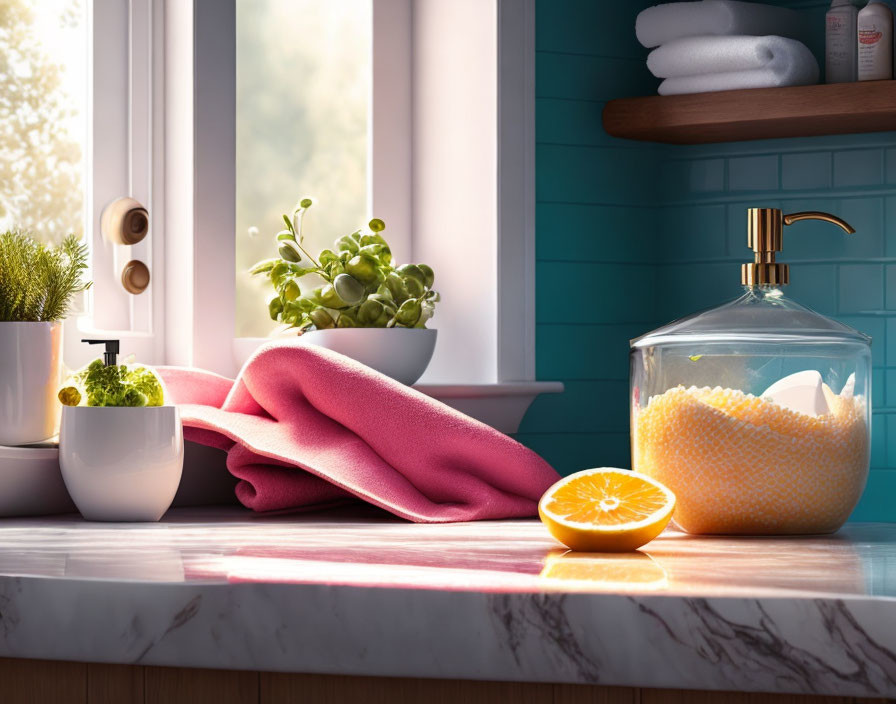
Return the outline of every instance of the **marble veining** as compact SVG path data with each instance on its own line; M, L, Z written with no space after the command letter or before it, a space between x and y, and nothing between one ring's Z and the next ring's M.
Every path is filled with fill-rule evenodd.
M669 531L638 553L623 555L572 554L553 541L538 521L498 521L470 524L412 525L363 508L299 516L257 516L237 508L175 509L159 524L92 524L71 516L0 520L0 655L129 663L353 674L586 683L896 697L896 525L852 524L836 535L808 538L700 538Z

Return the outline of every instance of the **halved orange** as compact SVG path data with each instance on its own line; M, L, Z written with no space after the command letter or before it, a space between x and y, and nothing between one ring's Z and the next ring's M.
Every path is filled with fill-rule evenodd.
M666 487L650 477L627 470L606 467L586 470L565 477L548 489L539 502L539 515L553 536L573 550L591 552L620 552L634 550L658 536L669 523L675 504L675 495Z

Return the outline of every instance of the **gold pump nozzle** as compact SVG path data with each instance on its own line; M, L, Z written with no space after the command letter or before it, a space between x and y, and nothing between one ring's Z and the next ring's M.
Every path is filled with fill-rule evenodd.
M753 263L743 263L742 268L742 284L751 286L760 284L785 285L789 283L789 265L775 261L775 252L781 251L783 246L783 227L802 220L812 219L825 221L839 226L848 234L852 234L856 231L845 221L833 215L817 211L800 212L784 215L780 209L770 208L749 208L748 213L748 246L752 248L755 254Z

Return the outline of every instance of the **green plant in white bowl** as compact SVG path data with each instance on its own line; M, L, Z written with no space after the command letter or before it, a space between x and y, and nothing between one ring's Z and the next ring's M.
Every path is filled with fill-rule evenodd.
M43 244L21 231L0 232L0 387L4 396L0 401L0 445L18 445L45 440L58 432L60 407L56 397L62 366L62 321L67 315L75 295L91 286L84 278L89 250L72 234L58 247Z
M384 237L385 223L379 219L371 219L368 226L336 240L332 249L325 249L314 257L303 245L303 217L314 201L303 197L290 215L283 215L286 228L276 235L279 256L259 262L251 270L252 275L267 276L276 292L268 305L271 318L298 332L303 342L326 348L352 358L405 384L413 384L424 372L434 352L437 330L426 328L440 296L433 288L434 271L426 264L394 264L390 247Z
M314 201L303 197L290 215L283 215L286 228L276 235L279 256L259 262L250 270L251 274L268 277L276 293L269 301L269 312L272 319L303 331L339 328L425 328L439 299L438 293L433 290L434 271L425 264L394 265L391 250L383 235L385 224L381 219L371 219L368 226L336 240L333 249L325 249L314 257L303 246L303 217ZM322 285L304 285L303 277L315 275L324 281Z

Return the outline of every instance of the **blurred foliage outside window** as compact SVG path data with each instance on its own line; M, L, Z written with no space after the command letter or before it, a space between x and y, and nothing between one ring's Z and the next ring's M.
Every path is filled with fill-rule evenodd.
M300 196L312 195L319 201L304 223L308 249L319 250L363 225L368 219L368 138L371 83L371 0L237 0L237 64L236 335L265 337L275 326L266 313L267 282L249 277L247 272L252 263L275 254L274 234L281 229L281 213L289 211ZM18 226L31 231L42 241L60 242L68 232L84 236L84 198L88 86L88 37L84 0L0 0L0 230Z
M364 225L368 218L368 141L371 70L372 0L237 0L236 229L236 336L241 337L266 337L277 325L268 317L267 300L271 294L268 279L248 276L248 269L260 259L276 256L275 234L283 228L282 213L291 212L299 197L314 196L318 203L305 218L306 248L315 253Z
M59 243L68 233L83 236L84 210L84 146L86 137L87 77L87 35L84 8L80 0L0 0L0 231L16 227L32 231L41 241Z

